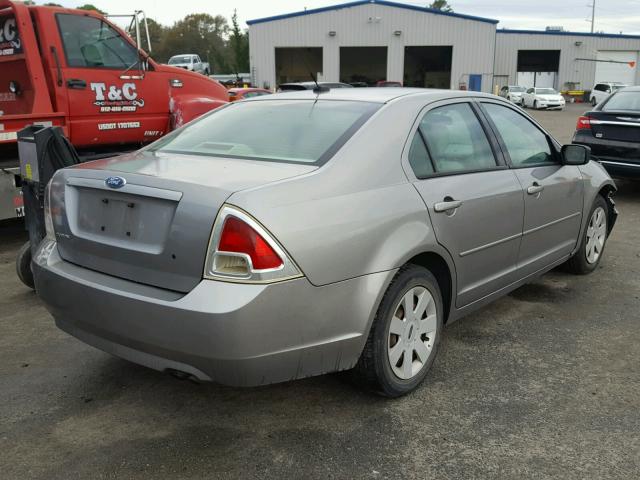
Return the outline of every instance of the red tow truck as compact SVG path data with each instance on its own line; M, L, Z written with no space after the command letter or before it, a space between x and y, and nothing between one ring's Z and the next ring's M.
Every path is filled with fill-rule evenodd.
M228 102L228 93L220 83L201 74L157 63L134 42L124 31L97 12L44 6L28 6L20 2L0 0L0 220L23 215L19 190L17 132L28 125L60 126L80 155L89 158L132 150L159 137L206 112Z

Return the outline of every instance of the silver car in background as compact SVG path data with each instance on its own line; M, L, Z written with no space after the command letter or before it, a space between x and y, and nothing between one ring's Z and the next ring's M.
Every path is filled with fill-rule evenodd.
M611 198L616 186L601 166L590 160L586 146L561 146L525 113L502 98L483 93L393 88L366 88L284 93L234 103L210 113L134 154L91 162L59 171L48 186L46 212L47 235L34 259L36 289L62 330L99 349L152 368L236 386L254 386L350 369L361 381L383 395L398 396L417 388L434 360L445 324L454 321L561 264L579 274L595 270L617 215Z

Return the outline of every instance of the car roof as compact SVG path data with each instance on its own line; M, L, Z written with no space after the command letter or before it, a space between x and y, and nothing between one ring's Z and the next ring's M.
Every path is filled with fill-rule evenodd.
M623 89L626 92L630 91L635 92L640 92L640 86L628 86Z
M416 95L420 95L428 97L433 100L452 98L477 97L481 97L500 98L483 92L436 89L394 87L383 88L375 87L368 87L366 88L338 88L317 94L311 90L285 91L271 95L253 98L249 101L270 101L283 99L288 100L312 99L351 101L359 101L375 103L386 103L398 98Z

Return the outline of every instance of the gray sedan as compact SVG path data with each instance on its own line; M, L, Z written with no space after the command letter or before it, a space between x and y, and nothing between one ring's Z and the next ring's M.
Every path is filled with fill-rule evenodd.
M365 385L386 396L400 396L418 387L434 361L445 323L451 323L562 263L579 275L595 271L617 215L611 196L615 189L613 181L582 145L561 146L532 119L504 99L475 92L377 88L284 93L231 104L213 112L133 154L93 162L59 171L47 187L46 213L47 235L33 261L36 288L61 329L99 349L155 369L236 386L254 386L350 369Z

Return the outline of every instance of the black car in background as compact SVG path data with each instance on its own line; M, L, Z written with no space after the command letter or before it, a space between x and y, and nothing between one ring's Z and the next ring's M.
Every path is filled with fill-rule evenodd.
M640 86L625 88L614 93L602 102L579 118L573 138L573 142L591 147L592 153L612 176L635 177L640 179Z

